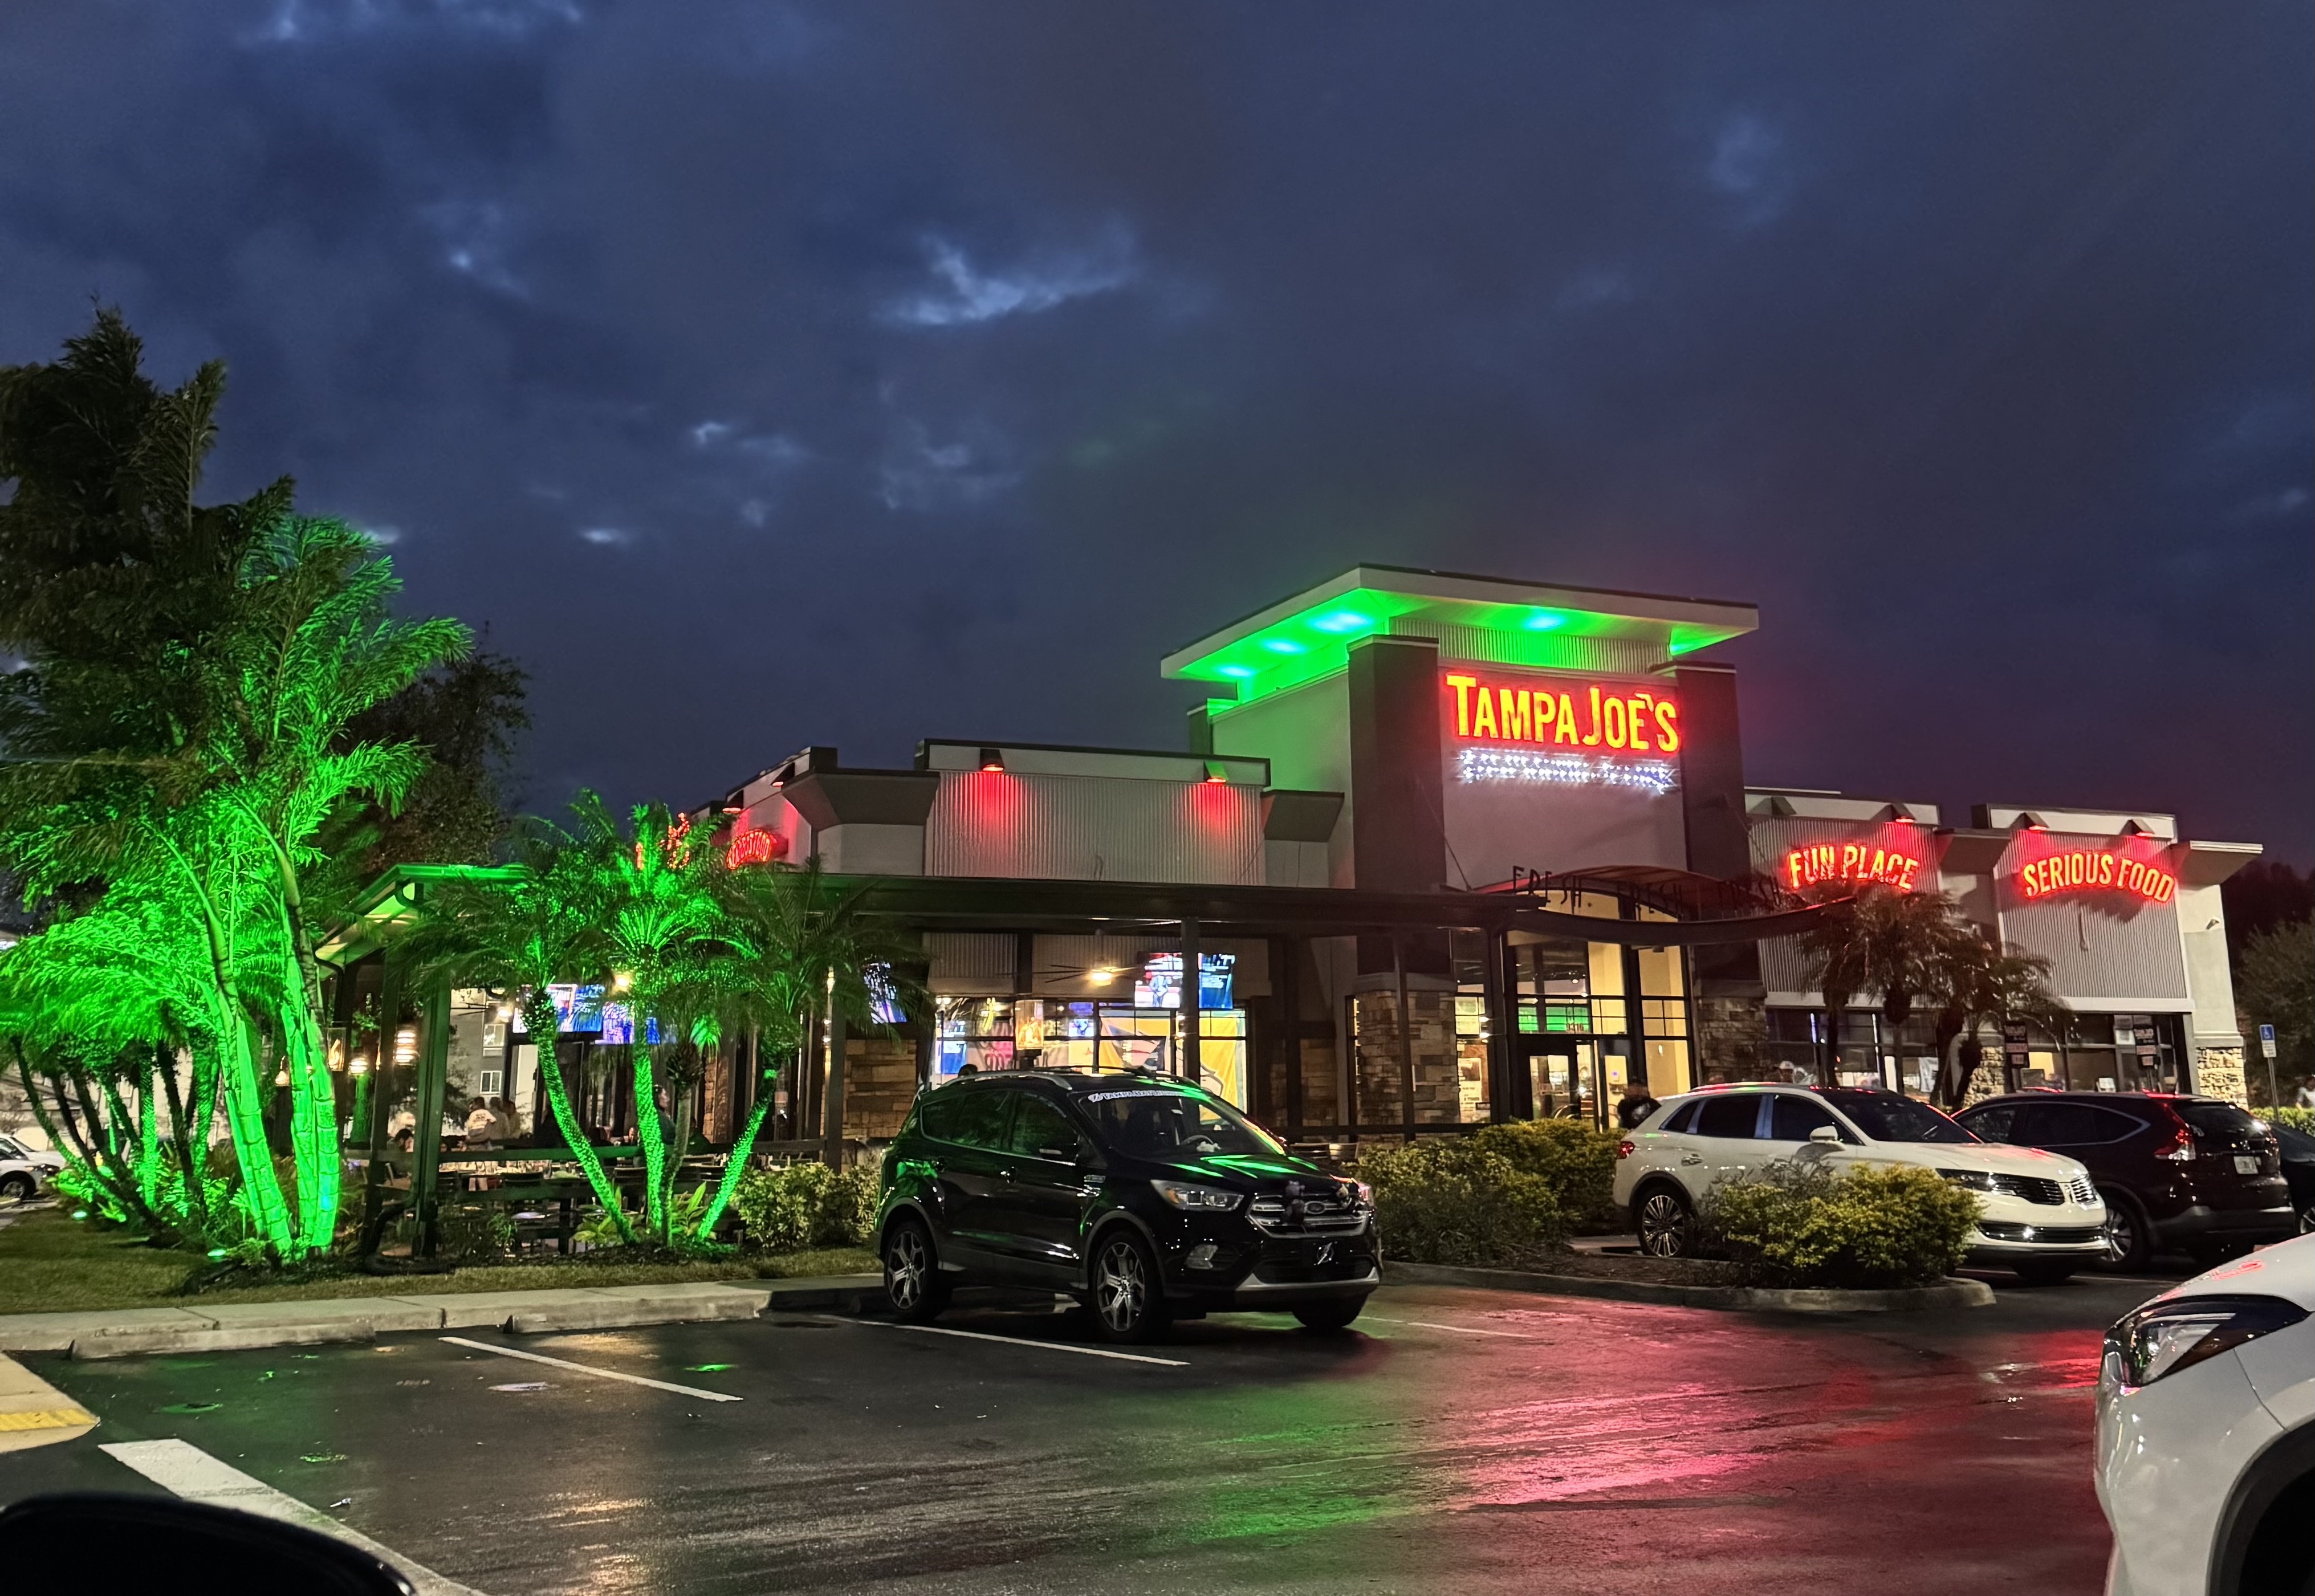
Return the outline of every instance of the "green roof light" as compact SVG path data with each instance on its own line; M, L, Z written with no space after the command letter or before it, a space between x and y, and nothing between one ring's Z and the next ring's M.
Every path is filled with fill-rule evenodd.
M1282 638L1268 638L1262 641L1263 648L1272 652L1285 655L1298 655L1308 652L1302 644Z
M1375 625L1370 616L1352 610L1342 610L1311 619L1310 625L1321 630L1338 634Z
M1524 623L1525 629L1532 631L1546 631L1557 628L1565 624L1566 617L1562 614L1548 611L1537 611L1530 616Z
M1252 668L1240 665L1222 665L1216 668L1219 674L1229 678L1241 679L1250 678L1255 674Z

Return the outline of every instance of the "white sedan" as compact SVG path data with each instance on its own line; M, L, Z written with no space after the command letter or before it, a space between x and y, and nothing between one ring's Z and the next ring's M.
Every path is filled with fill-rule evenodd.
M6 1135L0 1135L0 1200L25 1200L35 1196L63 1166L63 1158L56 1153L31 1148Z
M2107 1334L2099 1385L2096 1487L2115 1542L2107 1577L2107 1596L2254 1596L2315 1592L2315 1237L2303 1237L2268 1247L2189 1280L2124 1317Z

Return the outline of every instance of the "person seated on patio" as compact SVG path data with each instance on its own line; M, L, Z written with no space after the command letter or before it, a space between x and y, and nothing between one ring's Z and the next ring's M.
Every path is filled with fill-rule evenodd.
M483 1097L475 1096L471 1100L465 1123L466 1144L470 1148L484 1148L496 1144L499 1122Z
M488 1107L498 1122L495 1139L503 1145L519 1142L524 1133L521 1119L506 1098L500 1096L490 1098Z

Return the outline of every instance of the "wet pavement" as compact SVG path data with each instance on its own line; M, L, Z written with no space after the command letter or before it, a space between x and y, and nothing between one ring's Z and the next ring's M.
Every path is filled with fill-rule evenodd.
M47 1489L157 1490L98 1447L175 1436L445 1575L495 1596L557 1592L1662 1592L2098 1591L2108 1541L2090 1487L2091 1400L2101 1328L2160 1284L2093 1277L2036 1291L1992 1275L2000 1300L1988 1309L1821 1321L1443 1289L1385 1289L1352 1334L1311 1336L1281 1316L1218 1316L1132 1359L1097 1356L1076 1314L980 1307L945 1317L954 1335L814 1315L580 1335L396 1337L365 1345L92 1363L23 1360L104 1420L84 1440L0 1459L0 1502Z

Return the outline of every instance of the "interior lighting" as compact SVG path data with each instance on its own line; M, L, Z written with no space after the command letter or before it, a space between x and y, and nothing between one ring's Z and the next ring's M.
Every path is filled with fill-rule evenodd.
M1349 610L1339 610L1325 616L1313 618L1309 624L1321 630L1339 634L1374 625L1373 618L1360 612Z
M278 1071L274 1080L274 1085L278 1089L288 1086L291 1081L286 1065Z
M1090 970L1086 973L1088 983L1095 986L1105 986L1113 982L1117 975L1117 971L1111 967L1100 966Z
M985 772L1001 772L1006 768L1001 750L993 747L982 747L980 751L980 769Z

